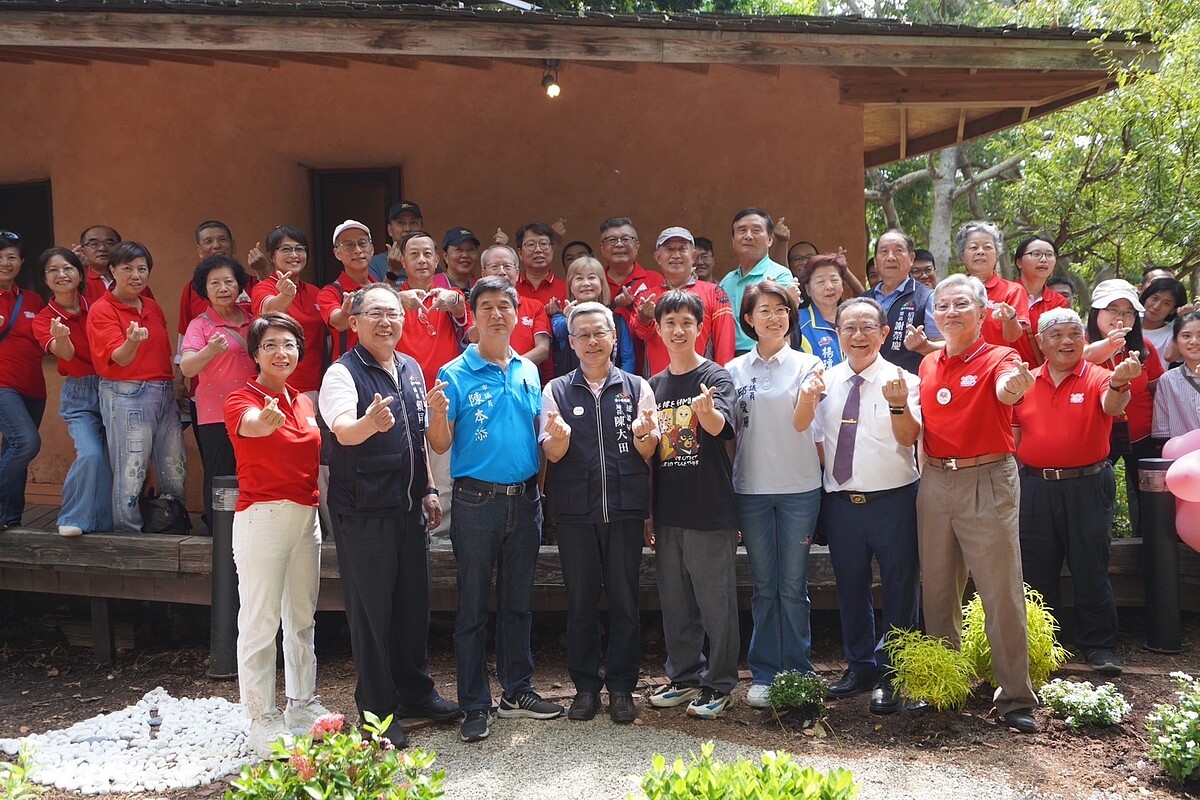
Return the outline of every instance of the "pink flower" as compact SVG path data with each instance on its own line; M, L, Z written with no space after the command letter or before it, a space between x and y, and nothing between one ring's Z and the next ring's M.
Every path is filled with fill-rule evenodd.
M333 713L318 718L313 724L309 732L315 740L322 738L327 734L335 734L342 730L344 722L344 717L340 714Z
M291 756L290 764L302 781L309 781L315 776L317 771L316 767L308 757L297 751Z

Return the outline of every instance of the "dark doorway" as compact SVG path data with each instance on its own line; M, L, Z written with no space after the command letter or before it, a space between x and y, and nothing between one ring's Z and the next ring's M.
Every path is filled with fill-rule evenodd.
M334 228L344 220L354 219L370 227L377 253L387 245L385 219L389 205L401 198L401 169L397 167L381 168L310 170L310 182L313 205L312 216L312 253L316 255L314 283L320 287L335 279L342 269L334 256L331 238ZM310 255L310 264L315 261Z
M48 294L42 281L37 279L35 262L42 252L55 244L54 239L53 211L50 181L0 185L0 228L17 233L22 238L25 263L17 280L18 286Z

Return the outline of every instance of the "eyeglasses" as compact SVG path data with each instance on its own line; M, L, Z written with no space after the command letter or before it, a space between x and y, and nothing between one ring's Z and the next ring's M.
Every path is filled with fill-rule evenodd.
M373 249L372 240L368 238L338 243L338 247L345 251L350 252L358 250L367 251Z
M112 239L99 240L93 239L89 239L83 243L83 247L93 250L96 250L101 248L110 249L120 243L116 240Z
M568 335L572 338L589 343L604 340L610 335L611 331L606 330L592 333L570 334Z
M58 267L49 267L45 269L44 274L48 276L51 275L69 275L75 273L75 268L69 265L68 266Z
M939 301L933 305L933 311L940 313L944 313L953 310L956 312L963 313L977 307L976 303L970 300L961 299L963 300L957 300L952 303L944 301Z
M1110 307L1107 307L1100 310L1105 312L1112 317L1128 320L1136 319L1137 315L1137 312L1133 310L1115 310Z
M914 266L909 273L912 275L930 275L935 273L935 267L931 265L927 266Z
M627 245L640 241L635 237L625 235L623 236L612 236L604 237L600 239L601 244L612 246L619 244L623 245Z
M284 245L277 248L276 252L285 254L286 255L294 255L305 254L307 251L307 247L302 245ZM368 240L368 246L370 243Z
M548 241L526 241L521 246L522 249L529 252L534 252L540 250L547 253L553 249L553 244Z
M402 311L390 311L372 310L365 312L360 312L358 316L363 316L374 322L379 322L385 319L391 322L397 322L403 319L404 315Z
M876 333L881 329L880 325L873 323L865 323L861 325L852 325L838 326L837 330L845 335L852 336L860 334L869 335Z
M1028 257L1036 260L1043 261L1056 260L1056 254L1052 251L1027 251L1022 256L1022 258Z
M268 354L273 354L281 351L288 354L294 354L298 352L299 348L297 343L289 341L281 344L273 342L267 343L260 345L259 350Z

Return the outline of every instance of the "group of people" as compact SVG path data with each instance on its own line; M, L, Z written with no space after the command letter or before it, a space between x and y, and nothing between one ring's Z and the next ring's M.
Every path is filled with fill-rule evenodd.
M600 225L598 255L582 240L563 246L564 278L552 269L564 226L532 222L486 246L465 226L433 239L415 202L400 201L388 213L389 246L378 254L368 225L349 219L332 231L331 244L343 272L321 289L303 280L310 243L297 227L279 226L239 264L228 226L209 220L195 231L199 262L180 302L177 349L150 289L151 253L104 224L85 229L76 248L51 248L37 259L53 301L15 285L24 258L19 236L0 231L0 497L5 525L18 522L46 396L40 358L50 352L64 377L61 408L78 453L65 483L59 533L140 529L138 502L151 463L160 492L181 495L186 471L176 394L188 394L211 507L211 477L236 473L240 484L232 544L239 578L238 676L256 753L326 712L315 695L314 623L322 530L336 542L357 677L357 710L395 719L383 735L402 747L404 717L458 720L463 742L489 736L492 704L486 648L491 588L495 583L499 717L593 719L606 692L612 721L630 724L641 658L638 575L644 545L654 549L670 679L647 702L711 720L728 709L738 679L739 632L734 554L745 543L754 580L748 704L762 708L778 671L811 671L807 558L818 531L827 539L835 575L847 669L829 690L838 699L871 691L871 712L900 711L883 644L891 631L920 627L957 645L968 573L983 599L997 680L995 707L1008 727L1034 732L1022 583L1029 583L1060 612L1059 571L1067 561L1075 596L1074 641L1095 670L1119 674L1116 610L1106 571L1115 493L1112 460L1142 458L1158 438L1200 426L1200 323L1173 277L1150 275L1143 292L1116 278L1096 286L1086 324L1050 282L1058 252L1050 238L1031 236L1016 247L1017 282L1000 277L1004 238L990 222L968 222L955 245L966 271L929 286L913 274L921 252L904 232L889 229L873 245L874 282L861 287L842 255L784 241L771 215L758 207L739 210L729 229L738 264L714 284L711 242L675 226L654 238L655 272L639 264L640 237L630 218L613 217ZM534 692L530 632L534 571L547 509L552 512L568 601L567 663L577 693L567 710ZM441 698L428 674L429 531L447 527L457 564L457 702ZM275 704L275 633L282 621L287 705ZM1153 394L1165 364L1148 331L1171 329L1167 356L1183 361ZM875 624L872 561L882 579L882 627ZM601 636L600 592L607 598L606 638Z

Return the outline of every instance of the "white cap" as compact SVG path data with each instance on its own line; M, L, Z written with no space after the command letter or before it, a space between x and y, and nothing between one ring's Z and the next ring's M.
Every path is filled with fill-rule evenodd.
M338 238L343 231L354 229L358 229L364 231L370 238L371 234L370 229L363 223L353 220L347 219L336 227L334 231L332 241L336 247Z
M1119 299L1128 300L1136 311L1142 314L1145 310L1139 299L1136 289L1127 281L1120 279L1108 279L1100 283L1094 288L1091 300L1091 307L1101 309L1107 308L1115 301Z
M686 228L680 227L669 227L661 232L658 236L656 242L656 249L672 238L681 238L693 245L695 244L693 236Z

